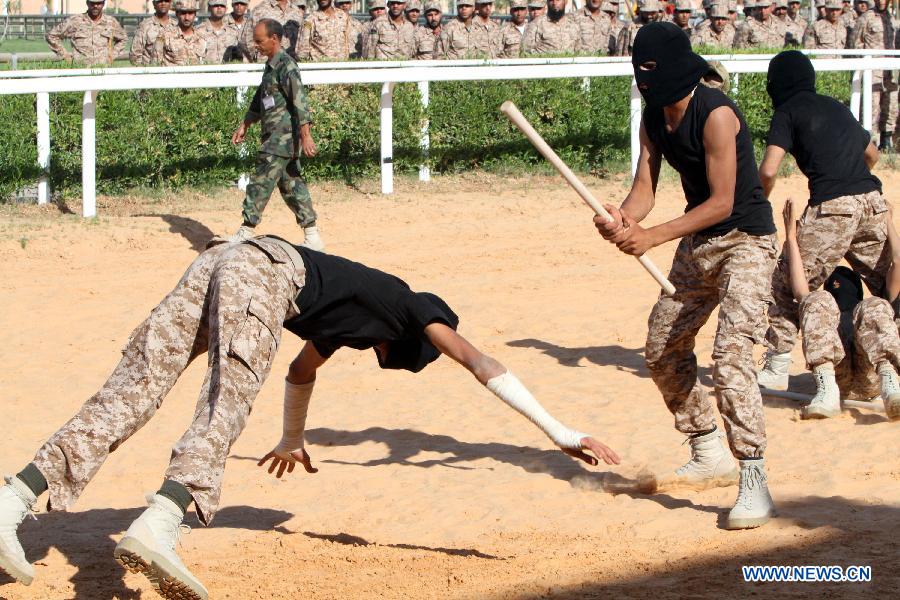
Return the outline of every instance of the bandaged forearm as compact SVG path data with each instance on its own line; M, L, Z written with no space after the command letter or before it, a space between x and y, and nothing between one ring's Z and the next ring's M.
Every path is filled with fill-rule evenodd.
M276 453L286 457L289 453L303 449L304 445L304 432L308 409L315 381L304 384L295 384L285 381L285 389L283 415L283 434L281 440L275 449Z
M588 435L571 429L562 424L547 412L533 396L513 374L508 372L487 381L486 387L498 397L532 422L539 428L558 446L565 449L581 449L580 440Z

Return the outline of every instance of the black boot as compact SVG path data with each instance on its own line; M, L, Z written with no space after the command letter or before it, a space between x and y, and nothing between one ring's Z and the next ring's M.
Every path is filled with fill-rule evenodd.
M893 142L893 131L882 131L880 134L879 150L883 152L893 153L894 149Z

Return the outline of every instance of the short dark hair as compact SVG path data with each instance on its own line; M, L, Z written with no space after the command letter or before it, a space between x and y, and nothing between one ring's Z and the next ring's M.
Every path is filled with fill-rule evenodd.
M282 39L284 35L284 29L281 23L271 18L262 18L257 24L257 26L262 25L265 27L266 35L270 37L274 36L280 39Z

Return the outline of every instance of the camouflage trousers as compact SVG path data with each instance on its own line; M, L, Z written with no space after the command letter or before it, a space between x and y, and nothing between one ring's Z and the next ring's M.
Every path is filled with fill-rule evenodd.
M739 458L762 458L766 445L765 423L760 392L756 384L752 352L754 343L762 338L771 277L776 255L775 235L754 236L735 230L713 238L696 234L681 239L668 277L677 290L672 298L661 294L650 316L645 356L650 373L675 419L676 429L686 435L711 430L716 426L715 412L697 376L697 359L694 351L696 335L718 305L718 323L713 349L713 381L719 410L722 415L732 452Z
M312 200L305 181L302 177L299 159L295 159L264 153L259 153L256 161L255 172L248 185L242 211L243 223L254 227L260 222L262 214L274 190L276 184L285 202L294 215L298 224L302 227L316 225L316 214L312 205Z
M883 71L881 77L873 78L872 109L872 122L874 131L873 138L880 141L879 136L881 131L895 132L898 113L898 86L892 71Z
M282 248L260 237L241 244L223 244L204 251L191 265L174 288L131 335L116 368L100 390L85 403L78 412L39 449L33 462L49 482L49 509L64 510L74 502L110 454L151 419L172 387L192 360L206 351L209 364L191 425L175 445L165 477L183 484L192 494L200 520L208 525L217 510L227 454L245 425L255 397L266 378L280 342L283 321L297 312L293 300L304 282L305 272L295 266Z
M887 236L886 214L887 206L881 192L874 191L866 194L839 197L815 206L808 206L800 220L798 243L810 289L820 288L842 259L846 259L852 269L860 274L872 294L880 294L891 260L890 251L885 244ZM769 310L769 327L766 338L768 346L777 353L787 353L793 347L799 323L798 308L790 288L787 260L783 251L772 279L772 295L774 301Z
M817 290L806 296L800 304L800 326L803 337L803 351L809 370L829 362L834 366L836 378L843 398L854 396L865 398L876 396L881 392L876 367L886 360L896 368L900 366L900 341L892 307L886 300L876 297L869 297L860 302L853 311L853 330L844 332L840 329L841 314L833 296L825 290Z

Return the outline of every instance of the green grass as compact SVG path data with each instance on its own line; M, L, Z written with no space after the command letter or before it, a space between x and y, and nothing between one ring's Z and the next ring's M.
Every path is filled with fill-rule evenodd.
M50 48L43 39L9 39L9 38L0 43L0 53L13 53L36 52L51 52Z

